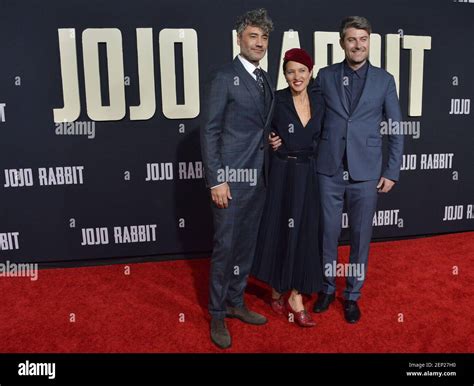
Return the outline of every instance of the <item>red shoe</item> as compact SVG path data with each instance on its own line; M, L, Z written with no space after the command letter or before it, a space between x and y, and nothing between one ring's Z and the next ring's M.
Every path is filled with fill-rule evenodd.
M282 295L279 299L273 299L272 297L270 304L272 309L276 314L280 315L284 315L286 314L285 309L285 305L284 300Z
M316 323L307 312L308 311L304 310L297 312L293 310L288 300L286 303L286 307L288 314L288 315L292 314L294 315L294 319L299 326L302 327L313 327L317 324Z

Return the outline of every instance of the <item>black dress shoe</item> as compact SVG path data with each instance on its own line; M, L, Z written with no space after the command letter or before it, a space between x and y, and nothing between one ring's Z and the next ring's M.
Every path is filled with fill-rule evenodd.
M230 348L231 344L231 337L224 320L222 319L212 318L210 328L211 341L218 347L222 349Z
M358 322L361 316L361 314L360 310L356 301L346 300L344 303L344 314L345 318L348 323L354 323Z
M313 308L313 312L317 313L321 313L327 310L332 302L335 300L335 293L331 294L321 293L318 297L318 298Z

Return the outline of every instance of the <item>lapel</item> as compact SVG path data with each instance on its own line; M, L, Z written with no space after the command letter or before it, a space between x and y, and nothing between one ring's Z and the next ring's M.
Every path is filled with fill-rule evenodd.
M271 92L271 102L273 102L274 96L274 92L271 81L267 72L262 70L265 79L268 85Z
M255 82L256 82L253 78L247 71L240 61L240 59L236 56L233 62L234 69L235 69L238 75L240 80L245 86L251 95L254 100L256 106L261 106L261 97L258 90L255 86ZM259 113L263 122L265 123L264 113L261 108L256 107Z
M285 89L284 90L284 97L287 104L291 111L297 118L299 118L294 104L292 95L290 87L289 86ZM298 119L298 123L300 123L299 119Z
M353 116L358 111L359 107L361 107L364 103L365 99L367 99L369 92L369 88L371 84L375 84L374 80L375 74L373 70L372 66L369 61L367 71L364 87L361 94L359 101L352 114Z
M265 71L263 71L264 77L266 81L270 91L270 108L267 116L267 120L264 125L268 125L270 120L271 120L273 114L272 114L274 103L274 90L269 76L267 72Z
M310 119L306 125L307 126L303 126L303 123L302 123L295 106L293 98L290 87L285 88L285 99L291 111L294 116L295 120L300 127L301 128L306 128L313 117L314 115L314 104L311 97L310 90L307 90L309 103L310 103L310 108L311 114Z
M339 68L334 72L334 76L336 84L336 88L339 94L340 100L343 107L348 117L350 115L349 106L346 97L344 87L345 87L343 82L344 72L344 66L342 61L340 64L339 62Z

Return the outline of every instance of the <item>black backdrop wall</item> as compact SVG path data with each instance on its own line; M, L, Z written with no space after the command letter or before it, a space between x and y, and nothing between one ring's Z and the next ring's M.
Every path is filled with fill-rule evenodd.
M0 251L2 260L34 262L132 256L184 254L190 257L212 249L212 224L207 193L203 183L198 135L204 83L212 69L233 59L233 27L236 17L248 9L266 7L275 23L267 55L269 75L277 82L282 50L299 44L313 54L319 66L340 58L340 48L326 44L335 40L340 18L356 13L370 18L374 29L371 61L396 74L406 133L406 147L400 182L392 193L380 198L374 224L374 239L474 230L473 121L469 108L474 88L474 60L472 38L474 31L474 3L448 0L318 1L116 0L105 1L51 0L46 1L0 0ZM347 221L344 216L342 240L348 239Z

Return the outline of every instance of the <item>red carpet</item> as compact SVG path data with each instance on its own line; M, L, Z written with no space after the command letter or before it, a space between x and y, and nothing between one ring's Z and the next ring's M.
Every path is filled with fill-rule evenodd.
M123 274L125 265L79 268L40 270L37 282L26 278L0 278L0 292L2 296L0 316L0 351L4 353L27 352L220 352L209 340L207 306L207 295L209 259L199 260L130 264L130 275ZM349 325L344 321L341 302L335 302L329 311L321 315L315 315L317 326L311 329L303 329L272 313L267 303L269 291L267 286L253 280L249 283L246 300L249 307L268 315L269 323L264 326L248 326L237 320L229 320L228 324L233 338L233 346L228 352L474 352L473 304L474 292L474 232L419 239L372 244L368 276L360 303L363 318L357 325ZM342 262L347 260L349 247L340 247ZM453 266L459 266L459 275L453 275ZM339 280L338 294L342 293L343 280ZM314 295L307 304L310 309L315 299ZM75 322L70 322L70 314L75 314ZM403 314L403 322L399 322L399 314Z

